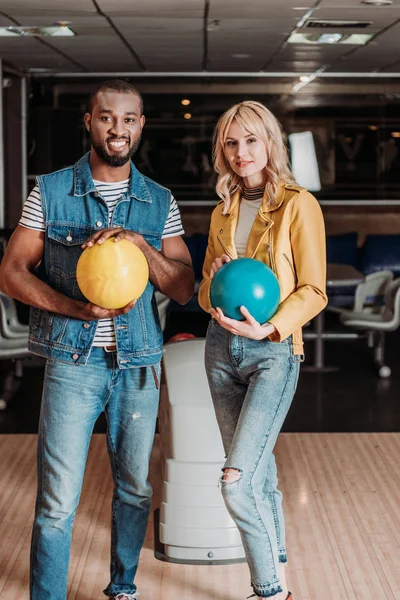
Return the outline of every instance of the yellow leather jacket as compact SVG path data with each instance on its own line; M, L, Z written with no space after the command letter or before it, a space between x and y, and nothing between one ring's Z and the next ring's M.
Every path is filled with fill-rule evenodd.
M245 256L257 259L268 265L277 276L280 286L280 303L276 313L269 321L277 330L269 337L272 342L280 342L292 334L294 355L303 354L302 326L319 313L327 305L326 287L326 259L324 222L321 209L315 197L304 188L291 184L280 183L278 190L276 209L268 208L267 199L265 195L249 236ZM234 243L234 237L238 220L241 194L237 192L232 198L228 213L222 215L223 201L219 203L212 213L208 243L203 269L203 278L199 290L199 304L206 312L210 312L210 268L214 259L226 253L232 259L238 258Z

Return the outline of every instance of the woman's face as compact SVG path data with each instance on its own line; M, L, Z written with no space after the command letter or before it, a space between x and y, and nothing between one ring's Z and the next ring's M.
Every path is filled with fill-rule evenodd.
M268 162L268 156L265 143L255 135L240 127L236 120L233 120L228 130L225 142L224 149L225 156L230 165L231 169L244 180L247 187L253 187L265 184L266 178L265 168Z

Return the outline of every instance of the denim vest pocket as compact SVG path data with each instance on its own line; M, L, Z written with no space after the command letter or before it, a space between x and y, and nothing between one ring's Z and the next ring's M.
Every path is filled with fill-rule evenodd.
M76 280L76 268L78 260L83 251L81 247L94 231L93 229L86 226L68 225L49 225L47 235L48 235L49 255L50 259L49 280L50 285L58 291L70 297L81 300L85 300L78 287Z

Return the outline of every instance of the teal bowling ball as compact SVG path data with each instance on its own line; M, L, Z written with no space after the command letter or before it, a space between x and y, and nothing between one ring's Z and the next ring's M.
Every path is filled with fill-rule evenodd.
M239 258L224 264L217 272L211 281L210 292L210 300L213 308L220 308L226 317L238 320L245 320L239 308L243 305L259 323L264 324L272 317L278 308L280 297L280 289L278 280L272 270L261 261L250 258Z

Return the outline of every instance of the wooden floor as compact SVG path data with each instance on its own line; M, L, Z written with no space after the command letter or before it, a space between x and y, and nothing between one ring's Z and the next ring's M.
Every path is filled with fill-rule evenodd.
M288 578L295 600L367 600L400 599L400 434L287 434L280 435L276 450L280 474L280 486L284 494L289 557ZM1 435L0 440L0 600L28 600L28 562L31 525L35 492L35 435ZM76 517L72 549L68 600L95 600L104 598L101 590L108 582L109 524L110 502L112 487L104 436L99 434L93 438L80 506ZM251 592L246 564L223 566L192 566L163 563L153 557L153 527L151 519L142 555L137 580L142 600L244 600ZM151 478L155 491L154 507L159 502L160 475L157 439L152 459Z

